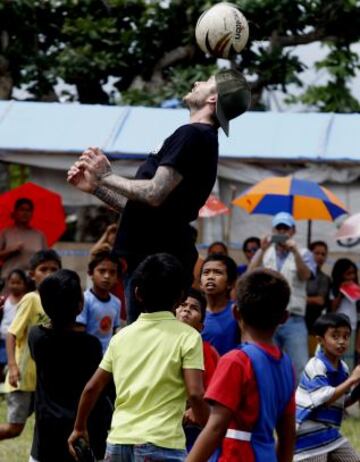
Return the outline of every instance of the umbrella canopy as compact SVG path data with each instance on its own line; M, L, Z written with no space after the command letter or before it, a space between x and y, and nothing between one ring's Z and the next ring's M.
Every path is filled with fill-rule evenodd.
M212 217L224 214L228 214L230 210L229 209L226 205L219 200L215 195L210 195L203 207L200 209L199 213L199 217L202 218Z
M340 240L347 239L353 239L360 238L360 213L358 213L348 217L341 225L335 235L335 238Z
M332 221L341 215L347 213L346 207L332 192L312 181L297 179L291 176L285 177L271 177L263 180L251 187L238 197L233 200L233 204L241 207L251 214L261 214L274 215L279 212L284 211L290 213L297 220L305 219L308 220L323 220Z
M34 204L34 214L31 222L31 226L42 231L46 237L49 246L53 245L60 237L64 232L66 228L64 208L63 208L61 196L54 192L39 186L33 183L29 182L0 195L0 230L13 225L13 221L11 217L16 200L20 198L27 198L32 200Z

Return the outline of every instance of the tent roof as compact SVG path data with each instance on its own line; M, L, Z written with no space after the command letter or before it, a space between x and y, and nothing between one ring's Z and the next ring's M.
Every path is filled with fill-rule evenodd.
M0 153L3 160L8 160L8 155L13 152L77 154L89 146L100 146L113 158L142 158L157 146L174 130L180 125L188 122L188 111L184 109L170 109L118 106L84 105L73 103L53 103L0 101ZM230 122L230 138L220 133L220 156L224 158L262 160L279 160L343 161L358 162L360 157L360 138L354 136L360 125L360 114L301 113L249 112Z

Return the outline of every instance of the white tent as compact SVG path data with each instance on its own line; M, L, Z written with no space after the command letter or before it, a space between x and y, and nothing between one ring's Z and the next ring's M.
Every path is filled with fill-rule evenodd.
M114 171L129 177L133 176L142 159L180 125L188 122L188 111L184 109L170 109L8 101L0 101L0 161L30 166L31 180L62 194L65 205L85 205L97 203L91 196L80 193L66 183L66 170L87 146L100 146L113 161ZM220 158L218 174L217 192L225 203L230 203L231 197L239 194L250 185L267 176L287 174L293 174L300 178L312 179L326 186L342 199L351 213L360 212L360 137L357 131L360 124L360 114L249 112L231 122L229 138L220 133ZM271 218L266 216L251 216L237 208L233 210L229 240L240 244L248 235L261 235L269 231ZM336 244L333 238L335 227L333 223L315 222L313 229L313 237L326 239L335 251ZM219 239L220 222L223 218L206 220L205 240ZM305 244L306 222L299 222L298 229L301 238Z

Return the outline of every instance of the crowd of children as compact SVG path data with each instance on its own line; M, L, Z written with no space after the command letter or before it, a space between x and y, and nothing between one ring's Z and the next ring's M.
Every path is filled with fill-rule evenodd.
M68 462L81 459L80 441L91 449L93 460L112 462L189 461L292 462L360 461L360 457L339 431L345 407L357 401L360 396L360 366L356 366L355 351L359 351L357 305L346 296L345 285L358 282L356 265L350 259L339 259L334 266L331 279L320 270L327 256L327 245L319 240L311 246L318 271L308 284L308 329L318 346L309 361L297 386L290 357L277 346L273 339L276 329L287 320L290 288L285 278L275 271L267 269L241 271L222 243L216 242L199 268L198 290L193 288L184 293L186 285L179 260L167 254L156 254L145 259L134 272L133 284L134 296L141 310L139 319L121 329L122 301L112 294L121 274L121 263L112 255L108 246L101 245L92 252L88 267L91 287L82 292L79 276L73 271L61 268L61 259L54 250L41 250L31 257L29 275L16 268L8 275L0 328L0 365L7 368L6 383L8 415L6 423L0 424L0 440L20 435L29 416L35 411L35 423L30 462ZM243 247L252 246L248 261L255 252L260 241L251 237Z

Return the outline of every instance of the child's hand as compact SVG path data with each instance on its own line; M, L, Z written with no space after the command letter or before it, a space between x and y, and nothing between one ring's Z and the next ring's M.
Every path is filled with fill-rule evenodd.
M21 377L19 369L17 365L15 364L13 365L9 365L9 382L12 387L17 387L19 383Z
M194 414L193 413L192 408L190 408L186 410L184 414L183 421L184 424L192 424L196 423Z
M78 439L82 438L88 441L88 435L86 431L79 431L74 429L67 441L68 443L68 448L70 453L75 460L79 460L76 453L74 446L74 444Z
M355 367L355 368L351 374L350 378L354 380L354 383L356 383L360 382L360 365L359 365Z

